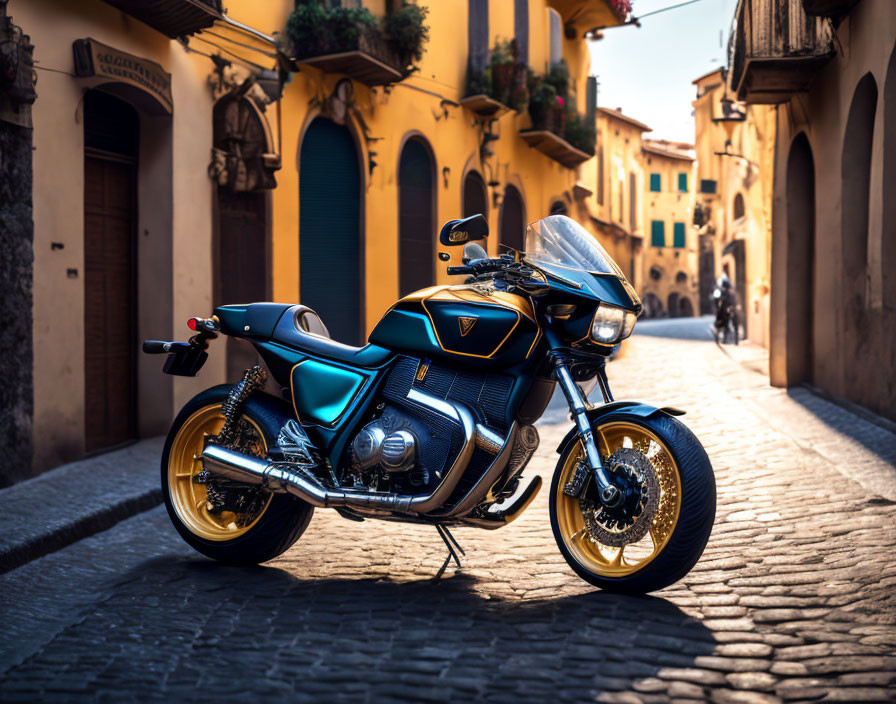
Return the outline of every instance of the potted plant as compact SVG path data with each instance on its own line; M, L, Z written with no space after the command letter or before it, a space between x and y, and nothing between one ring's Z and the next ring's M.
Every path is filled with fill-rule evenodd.
M429 27L425 24L428 8L406 3L386 17L381 25L367 8L331 7L322 0L300 0L287 22L287 33L292 42L295 57L298 61L326 55L361 50L373 56L406 75L412 70L411 65L422 58L423 46L428 39Z

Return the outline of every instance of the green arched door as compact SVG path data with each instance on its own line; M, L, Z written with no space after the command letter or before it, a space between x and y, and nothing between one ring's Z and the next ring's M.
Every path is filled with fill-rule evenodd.
M315 310L321 317L334 339L347 344L362 343L361 304L361 249L360 226L361 200L360 168L354 140L348 129L325 118L316 118L307 129L300 148L300 302Z

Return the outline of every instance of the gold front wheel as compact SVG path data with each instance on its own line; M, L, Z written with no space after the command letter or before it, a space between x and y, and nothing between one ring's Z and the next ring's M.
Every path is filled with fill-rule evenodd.
M216 496L209 496L209 491L221 493L213 478L211 485L202 471L201 454L207 441L219 433L224 423L222 404L216 403L203 407L191 414L181 426L173 440L168 457L167 481L171 504L179 520L191 533L205 540L217 542L233 540L245 534L254 527L270 505L271 495L248 488L234 500L232 489L226 505L222 507ZM244 419L241 435L241 450L260 457L266 455L267 447L262 430L250 419Z
M594 423L592 428L602 461L616 482L624 473L629 499L625 509L606 510L590 490L582 499L567 495L564 490L584 463L584 451L580 442L576 442L567 449L558 464L551 487L550 508L552 527L559 547L570 566L585 580L604 589L632 592L652 591L672 583L686 574L702 553L711 530L715 511L715 483L710 463L703 448L686 427L670 416L658 414L651 418L609 419ZM666 551L674 541L675 550Z

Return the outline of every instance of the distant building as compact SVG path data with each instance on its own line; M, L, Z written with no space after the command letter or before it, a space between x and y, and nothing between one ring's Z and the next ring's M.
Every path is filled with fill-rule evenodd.
M896 420L896 183L896 4L889 0L750 0L737 6L729 60L729 85L736 98L752 105L775 104L777 143L774 164L773 232L771 258L770 382L788 386L805 382Z
M725 70L719 68L693 81L698 92L695 100L696 198L693 222L696 228L699 263L698 307L702 313L714 313L712 294L716 278L723 273L729 277L736 291L740 332L757 344L768 346L772 188L774 172L775 116L773 107L739 104L727 86Z
M695 200L695 161L693 145L662 140L645 140L642 144L642 167L645 174L643 194L646 237L642 264L644 276L639 289L645 308L645 317L689 317L699 313L698 283L697 236L693 226L693 208Z

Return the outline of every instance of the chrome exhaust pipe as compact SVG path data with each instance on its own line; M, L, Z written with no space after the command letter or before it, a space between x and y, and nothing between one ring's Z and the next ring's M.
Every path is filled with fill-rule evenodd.
M204 466L209 472L240 482L262 487L274 493L289 493L316 507L327 508L343 507L404 513L424 514L442 506L452 493L469 462L476 444L476 428L474 419L466 407L432 397L413 388L408 398L448 416L460 425L464 434L464 443L456 458L440 482L429 495L407 495L388 492L374 492L351 489L327 489L314 477L300 468L294 469L285 464L259 458L217 445L207 445L201 455Z

